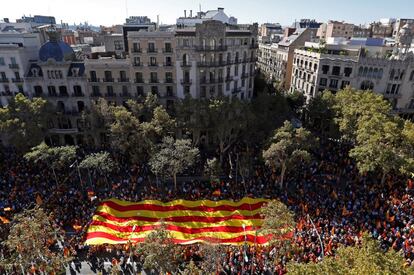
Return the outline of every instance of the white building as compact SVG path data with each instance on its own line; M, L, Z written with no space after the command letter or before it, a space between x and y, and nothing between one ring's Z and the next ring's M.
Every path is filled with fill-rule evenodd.
M225 24L232 25L237 25L237 19L234 17L229 16L224 12L224 8L219 8L216 10L210 10L206 12L197 12L197 13L193 18L193 13L191 9L187 17L187 12L185 9L184 13L184 17L179 17L176 21L177 26L180 27L193 27L197 24L200 24L206 21L211 20L219 21Z

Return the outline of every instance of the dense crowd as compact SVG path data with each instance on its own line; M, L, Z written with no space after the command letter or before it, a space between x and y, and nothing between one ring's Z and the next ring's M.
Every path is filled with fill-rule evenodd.
M282 254L279 247L266 247L225 247L217 263L217 270L227 274L283 274L287 272L285 266L286 261L309 262L318 262L325 256L334 255L336 248L340 245L353 245L359 242L364 231L370 232L373 238L378 239L384 249L395 249L404 253L407 265L414 265L414 184L412 180L391 175L387 176L384 185L379 184L382 175L369 174L360 176L354 162L347 156L348 148L328 141L322 143L311 163L299 165L288 173L285 187L279 188L279 175L261 165L254 165L251 175L243 180L239 177L237 181L234 176L217 182L190 180L180 183L176 191L173 186L158 183L150 176L148 166L128 165L122 156L113 153L113 157L119 168L110 175L103 176L92 172L91 177L83 171L79 174L75 165L60 173L59 184L55 182L52 172L45 164L33 164L10 152L4 152L0 164L0 216L11 220L13 214L39 202L52 213L55 222L66 234L64 246L65 252L75 257L75 261L87 258L95 270L100 268L100 255L109 253L111 261L126 268L130 252L123 246L84 247L83 243L88 224L100 200L107 198L116 198L132 201L147 199L171 200L181 198L192 200L203 199L217 200L222 199L238 200L246 196L272 198L277 198L284 202L295 214L297 223L292 242L294 249ZM198 263L203 257L202 246L198 245L182 246L181 259L187 264L191 259ZM133 262L142 263L140 255L136 254ZM229 155L236 155L240 149L235 147ZM319 240L318 232L322 240L323 248Z

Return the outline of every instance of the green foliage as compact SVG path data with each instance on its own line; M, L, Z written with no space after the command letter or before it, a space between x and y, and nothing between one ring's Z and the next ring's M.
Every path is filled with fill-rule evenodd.
M391 106L388 102L384 100L382 96L369 91L358 91L349 87L347 87L336 94L334 108L337 114L337 118L336 121L344 139L355 142L358 128L358 121L363 120L367 117L369 117L374 114L384 114L389 115L391 112Z
M160 227L153 231L146 237L144 242L137 245L136 251L144 257L144 263L143 265L145 269L153 269L159 272L158 274L163 274L167 272L173 273L177 270L178 266L178 261L181 260L177 258L179 254L179 247L174 244L171 239L170 233L166 230L164 222L162 222Z
M287 98L287 102L293 112L298 115L300 113L301 109L305 103L306 100L303 94L300 92L296 90L291 93L288 94Z
M27 153L23 156L28 160L36 162L42 161L40 162L48 163L48 165L54 169L58 169L62 168L74 160L76 156L76 151L78 147L76 146L49 147L48 145L43 142L37 146L33 147L30 152Z
M328 274L343 274L366 275L377 274L381 275L396 274L414 274L412 269L404 267L404 259L402 255L392 250L384 253L379 246L378 242L366 235L364 235L361 245L352 247L341 247L337 250L336 257L326 257L322 262L318 263L301 264L292 262L288 263L287 268L289 274L307 275Z
M280 184L282 187L284 180L285 172L296 164L301 161L307 161L310 159L310 155L308 151L314 143L314 139L312 137L310 132L303 128L295 129L289 121L285 121L284 126L276 130L274 136L273 136L271 145L267 149L263 151L263 158L268 166L274 169L281 167L281 177Z
M101 173L109 173L114 170L115 166L115 164L110 155L108 152L101 152L97 153L93 153L88 155L80 162L79 167L79 168L88 169L93 169L98 171Z
M182 172L189 167L194 164L199 155L199 150L191 146L191 140L185 140L181 139L174 141L173 137L165 137L162 142L158 147L157 153L154 153L149 162L151 169L154 174L162 176L162 177L169 176L173 177L175 186L176 188L176 178L177 174Z
M197 267L193 260L191 260L186 266L184 270L179 272L182 275L203 275L202 270Z
M25 210L21 214L16 214L12 222L9 234L6 241L3 243L10 253L10 257L4 259L0 262L0 266L8 270L14 267L17 270L23 270L27 273L32 266L39 270L43 270L47 273L59 271L63 270L65 265L70 259L65 257L62 250L57 248L56 243L62 239L59 232L52 226L52 220L41 208L37 207L33 209Z
M339 134L338 131L337 126L335 123L335 96L329 91L325 91L321 94L319 94L310 100L306 107L306 120L307 126L311 129L322 132L324 134L328 134L328 136L337 138Z
M31 100L20 94L18 94L10 99L9 104L6 108L0 108L0 132L5 134L7 141L19 151L25 152L33 146L40 143L44 138L47 121L50 116L48 112L47 103L44 99L38 98Z

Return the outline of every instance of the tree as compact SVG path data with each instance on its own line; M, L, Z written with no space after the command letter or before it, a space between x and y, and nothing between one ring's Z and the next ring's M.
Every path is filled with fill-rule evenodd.
M314 130L319 131L323 133L333 137L337 137L339 129L337 129L337 125L335 123L335 108L334 110L335 102L335 96L329 91L325 91L321 94L319 94L311 99L306 107L306 122L307 126Z
M6 140L19 151L24 152L44 140L47 121L50 117L48 112L47 101L38 97L32 100L19 93L14 97L11 98L7 107L5 108L0 108L0 132L5 134Z
M231 101L227 98L222 98L218 99L211 99L208 106L209 128L214 140L217 140L220 154L220 162L222 165L224 155L238 139L247 124L247 120L245 116L248 112L247 106L245 102L241 102L238 98L233 98Z
M77 146L68 146L54 147L50 147L45 143L43 142L37 146L33 147L30 152L27 153L23 156L28 160L36 162L35 163L39 162L48 163L48 166L51 167L53 173L57 184L58 182L56 174L56 169L61 169L71 162L75 159L76 155Z
M199 269L196 265L193 260L190 260L189 264L187 264L184 270L179 273L182 275L203 275L202 270Z
M360 173L373 172L377 170L382 171L382 178L381 183L383 183L387 174L392 171L399 171L405 161L404 156L401 152L401 141L402 143L400 125L401 121L395 117L389 117L386 115L378 113L374 113L369 117L361 117L358 121L358 129L356 133L356 146L350 150L349 155L355 159Z
M39 207L25 210L22 213L16 214L12 222L9 234L4 244L7 249L7 258L1 261L0 264L5 270L10 270L13 268L21 269L24 274L28 273L30 269L34 269L38 272L43 272L50 274L57 271L59 272L63 271L66 264L70 259L65 256L62 250L56 244L64 239L52 224L52 219Z
M275 131L271 144L268 149L263 151L263 158L268 166L275 170L276 168L280 167L281 171L280 182L280 186L283 186L285 174L287 169L291 168L300 161L306 161L310 159L310 155L308 151L314 142L310 132L303 128L295 129L289 121L286 121L282 127Z
M178 250L179 248L173 243L172 238L168 230L166 230L165 225L162 221L160 227L152 231L145 239L143 243L138 244L136 248L137 252L143 256L144 260L143 265L145 269L153 269L161 274L165 274L167 272L173 273L177 270L178 266L178 260L180 260L176 257L180 254Z
M101 152L97 153L93 153L88 155L80 162L79 167L80 168L89 170L87 171L93 170L97 171L100 175L107 176L105 175L111 172L115 169L115 163L110 156L111 155L107 152ZM90 178L90 174L89 174L89 178Z
M170 176L174 178L174 183L175 189L177 186L177 181L176 177L178 173L182 173L187 168L194 164L199 155L199 150L191 146L191 141L187 140L179 139L175 141L172 137L165 137L162 143L158 146L158 150L151 158L149 163L154 174L159 175L166 176Z
M310 263L306 264L290 262L287 266L288 274L300 274L313 275L322 274L359 274L363 275L376 274L414 274L414 271L404 266L404 259L402 255L392 250L386 252L382 251L378 242L365 234L362 240L362 244L357 246L349 247L342 246L338 249L335 257L326 257L321 263Z
M343 138L352 142L355 142L356 138L356 133L358 129L358 121L365 117L369 117L373 114L384 114L391 115L391 106L389 102L383 99L381 95L376 94L371 91L359 91L348 87L336 93L335 100L334 109L336 113L336 120Z
M287 102L289 105L292 111L297 115L299 115L301 109L305 103L306 100L303 94L303 93L300 92L296 90L287 95Z

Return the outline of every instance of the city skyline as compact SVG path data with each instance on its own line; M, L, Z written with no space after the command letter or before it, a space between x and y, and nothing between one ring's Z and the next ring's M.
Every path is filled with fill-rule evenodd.
M196 12L200 9L204 11L224 7L226 13L239 19L239 23L254 23L277 22L283 25L288 25L302 18L309 18L324 22L331 19L336 20L342 20L357 24L364 24L384 18L410 18L409 10L414 9L414 3L404 0L396 0L392 2L382 0L376 1L362 1L352 0L345 2L330 3L328 13L326 2L322 0L316 0L311 2L300 0L294 2L261 0L253 1L242 1L229 0L225 1L211 0L200 0L195 2L190 0L162 1L154 2L149 5L145 1L119 0L93 0L89 1L71 0L72 5L68 6L66 1L60 0L51 1L47 0L30 1L26 0L17 0L9 5L2 7L1 18L8 18L13 21L24 15L48 15L55 16L57 21L71 24L85 22L94 25L111 25L124 23L127 16L149 16L154 22L160 15L160 23L169 24L174 24L176 18L184 15L184 10Z

